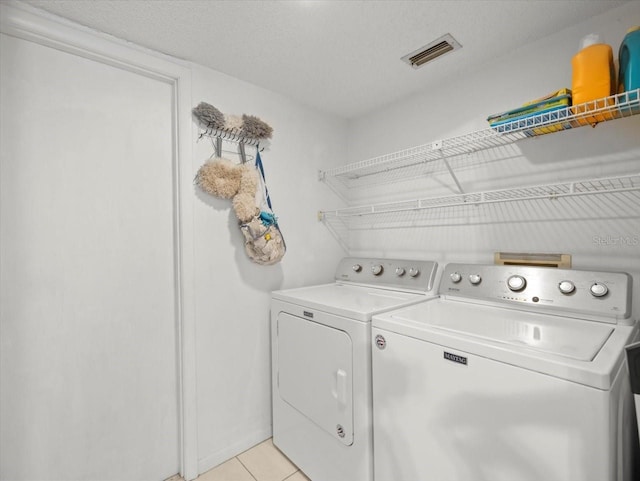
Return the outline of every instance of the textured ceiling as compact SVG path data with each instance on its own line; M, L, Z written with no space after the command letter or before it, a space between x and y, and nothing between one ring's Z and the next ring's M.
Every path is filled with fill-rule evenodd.
M28 4L145 47L200 64L295 99L320 110L348 118L356 117L418 91L431 87L472 70L523 45L627 2L614 0L424 1L291 0L285 1L127 0L25 0ZM464 47L416 71L399 60L403 56L446 33L451 33Z

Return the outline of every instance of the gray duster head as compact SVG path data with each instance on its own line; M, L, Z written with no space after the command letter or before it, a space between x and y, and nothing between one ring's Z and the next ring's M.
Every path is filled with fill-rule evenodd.
M243 120L242 127L242 133L247 137L257 139L268 139L272 137L273 130L271 126L257 117L249 115L243 114L242 119Z
M192 111L193 115L197 118L200 123L207 127L218 129L223 129L225 121L223 113L213 106L205 102L200 102L197 107L193 108Z

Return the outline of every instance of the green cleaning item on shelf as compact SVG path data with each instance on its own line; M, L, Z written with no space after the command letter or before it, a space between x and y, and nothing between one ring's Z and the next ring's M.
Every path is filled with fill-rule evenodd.
M517 108L489 116L487 120L492 127L505 122L524 118L560 108L569 106L571 102L571 89L565 88L539 98L528 102Z
M531 136L540 135L570 128L569 123L561 123L559 122L568 115L566 109L571 103L571 90L566 87L537 99L528 102L517 108L489 116L487 120L490 126L500 132L509 132L515 130L520 130L525 127L532 127L532 129L525 131L526 135ZM547 125L539 127L534 125L541 122L539 116L545 114L544 123L551 122ZM554 120L560 121L553 124ZM539 121L534 122L534 118Z

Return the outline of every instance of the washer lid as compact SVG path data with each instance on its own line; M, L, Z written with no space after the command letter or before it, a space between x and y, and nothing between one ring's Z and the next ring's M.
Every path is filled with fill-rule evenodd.
M390 331L452 349L461 353L473 354L601 389L609 389L624 359L624 346L634 340L639 327L635 324L629 326L604 324L598 322L524 311L491 305L436 298L412 306L373 316L372 324L374 328Z
M434 302L392 313L390 317L396 321L407 322L415 322L452 332L539 351L582 361L592 361L615 329L610 325L567 318L463 302L442 301Z
M372 315L425 300L426 295L414 293L346 284L335 283L329 284L277 291L272 292L273 299L281 300L301 306L319 310L361 321L370 321Z

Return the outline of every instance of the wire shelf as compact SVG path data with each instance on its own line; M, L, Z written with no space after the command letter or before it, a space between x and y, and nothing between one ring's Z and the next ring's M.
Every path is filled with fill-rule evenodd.
M417 165L510 144L522 139L589 125L593 126L601 122L640 114L640 89L630 91L578 105L561 108L554 111L531 116L526 118L504 123L494 127L422 145L319 172L319 179L328 182L334 180L343 187L347 188L363 184L364 178L394 171L398 176L398 171L405 172L408 177L415 171L409 168Z
M640 191L640 173L631 175L533 186L527 187L496 190L490 191L430 198L426 198L353 207L336 210L319 212L319 216L322 220L330 222L335 219L345 219L345 223L351 219L383 214L462 206L546 199L554 200L563 197Z
M434 175L445 166L458 188L459 194L346 207L342 209L318 212L318 216L347 252L352 232L365 230L464 225L487 222L519 222L523 219L582 219L595 215L601 218L614 218L619 215L637 217L637 207L640 203L640 173L623 176L469 193L464 192L451 166L453 162L459 167L466 154L511 145L522 139L640 114L640 89L631 91L579 105L572 106L497 125L493 127L319 172L319 178L335 191L347 204L359 187L369 187ZM524 202L534 203L536 209L527 208L523 216Z

